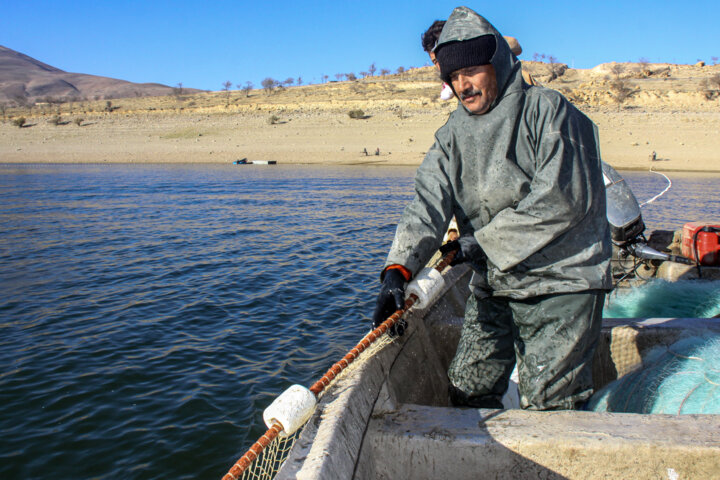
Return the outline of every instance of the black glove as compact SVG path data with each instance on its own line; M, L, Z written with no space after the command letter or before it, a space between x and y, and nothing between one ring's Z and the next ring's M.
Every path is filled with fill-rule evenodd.
M443 256L452 251L457 249L457 253L449 265L453 266L462 263L474 260L480 260L485 257L482 249L473 235L462 235L459 239L448 242L440 247L440 251Z
M396 311L403 308L405 303L405 286L406 280L402 273L397 269L388 269L385 273L380 292L377 298L375 310L373 316L373 327L376 328ZM401 335L403 333L397 332Z

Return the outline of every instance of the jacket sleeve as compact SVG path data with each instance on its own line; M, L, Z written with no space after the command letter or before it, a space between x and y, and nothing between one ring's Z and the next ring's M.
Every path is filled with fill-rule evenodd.
M502 271L507 271L541 250L581 221L593 208L593 202L598 202L598 195L604 195L596 130L594 124L581 113L565 102L554 108L547 108L543 115L538 115L534 129L535 138L527 140L535 145L535 171L530 184L530 191L516 206L503 209L487 224L474 234L490 262Z
M396 264L402 265L411 271L414 276L430 259L439 246L452 216L452 191L446 169L448 164L446 154L436 141L432 148L428 151L415 176L415 197L405 209L397 229L385 266Z

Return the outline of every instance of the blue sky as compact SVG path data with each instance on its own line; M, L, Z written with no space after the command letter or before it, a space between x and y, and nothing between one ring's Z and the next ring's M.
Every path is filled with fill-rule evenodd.
M454 7L463 4L486 16L503 34L517 36L524 50L519 59L532 59L534 53L551 55L575 68L590 68L603 62L648 60L652 62L695 63L699 58L712 64L712 57L720 57L720 0L657 1L480 1L460 3L438 0L392 1L217 1L58 1L3 1L0 5L0 44L67 71L99 75L139 82L155 82L218 91L228 79L235 85L251 81L258 87L263 78L302 78L304 82L320 83L323 75L365 71L371 63L394 71L399 67L421 66L428 63L418 37L436 19L446 19Z

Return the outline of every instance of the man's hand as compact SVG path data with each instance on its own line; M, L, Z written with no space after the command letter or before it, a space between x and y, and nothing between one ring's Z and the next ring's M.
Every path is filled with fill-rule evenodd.
M391 315L396 311L403 308L405 303L405 286L406 280L400 270L396 269L388 269L385 273L381 289L377 298L375 310L373 316L373 327L376 328Z
M462 235L459 239L448 242L440 247L440 251L443 256L452 251L457 249L457 252L454 258L450 264L452 266L473 260L480 260L484 258L484 253L473 235Z

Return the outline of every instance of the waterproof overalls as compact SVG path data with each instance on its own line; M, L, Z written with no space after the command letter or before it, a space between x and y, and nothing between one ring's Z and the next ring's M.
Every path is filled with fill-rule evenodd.
M521 407L536 409L577 409L592 393L591 360L599 335L604 294L611 286L609 267L611 248L596 126L557 91L523 83L520 64L499 32L487 20L465 7L458 7L448 19L438 44L467 40L487 34L496 36L496 50L491 62L497 75L498 95L488 112L473 116L460 103L445 125L435 133L435 142L416 173L414 197L401 218L385 266L402 265L414 275L424 266L438 247L452 217L456 217L460 235L473 235L485 254L470 262L474 270L460 343L448 373L451 385L451 398L455 404L479 407L498 407L513 367L518 362Z

